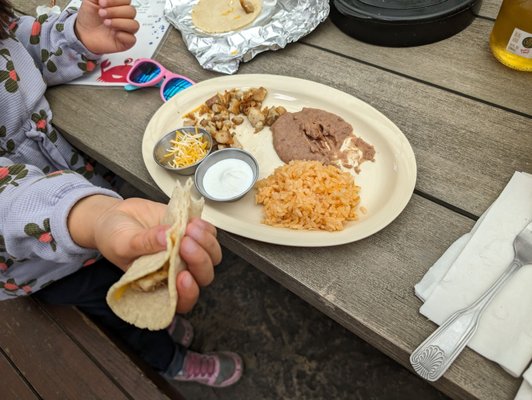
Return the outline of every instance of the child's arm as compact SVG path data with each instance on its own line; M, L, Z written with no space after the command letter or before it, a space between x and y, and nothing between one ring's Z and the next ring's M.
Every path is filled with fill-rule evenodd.
M10 27L15 36L26 48L34 60L36 65L40 70L47 85L51 86L68 82L94 70L100 57L86 49L76 36L74 26L76 22L77 14L76 9L66 9L59 15L42 15L36 19L28 16L23 16L14 21Z
M84 248L75 243L68 230L67 217L70 210L81 199L87 196L98 194L119 198L115 192L95 186L80 175L71 171L59 171L46 175L39 169L33 166L25 164L14 164L8 158L0 157L0 234L3 238L5 247L8 254L17 260L30 259L40 259L57 262L59 264L72 263L73 265L82 264L84 260L96 257L97 251L93 248Z
M99 252L116 265L125 270L139 256L163 250L166 244L165 231L167 227L159 225L166 210L166 205L143 199L133 199L122 200L116 193L93 185L80 175L71 171L60 171L45 175L41 170L29 165L12 163L9 159L0 156L0 290L5 283L2 272L16 269L17 282L29 282L38 278L38 265L48 260L49 269L41 272L53 276L53 269L61 265L70 265L72 272L97 256ZM189 312L199 298L199 287L209 285L214 277L214 266L221 261L221 249L216 237L216 229L210 224L200 219L193 219L187 226L180 248L180 255L187 265L188 269L179 273L176 283L179 296L178 313ZM8 285L14 286L14 293L20 293L20 287L8 281Z
M101 54L119 52L127 50L133 46L136 40L134 34L139 30L139 23L135 20L136 10L130 4L130 0L84 0L78 13L75 9L67 9L57 16L42 15L36 19L31 17L22 17L11 24L11 30L29 51L43 75L45 81L49 86L67 82L79 77L84 73L93 71Z

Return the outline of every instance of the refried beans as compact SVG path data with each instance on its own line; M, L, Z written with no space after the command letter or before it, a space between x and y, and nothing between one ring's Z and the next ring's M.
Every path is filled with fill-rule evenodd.
M351 125L337 115L320 109L312 108L303 108L300 112L282 114L271 127L273 138L273 146L279 157L283 162L288 163L293 160L319 161L325 164L334 164L347 168L351 168L358 172L359 165L365 161L374 161L375 151L374 147L360 138L355 136Z

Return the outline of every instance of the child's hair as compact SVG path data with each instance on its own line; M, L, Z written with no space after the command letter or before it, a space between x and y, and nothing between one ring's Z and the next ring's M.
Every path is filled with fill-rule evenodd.
M0 0L0 39L4 39L8 37L7 26L9 20L14 17L13 8L11 4L8 0Z

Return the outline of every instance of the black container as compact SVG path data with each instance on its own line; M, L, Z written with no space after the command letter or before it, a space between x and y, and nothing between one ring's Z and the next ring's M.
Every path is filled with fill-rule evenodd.
M416 46L435 42L449 37L463 30L471 23L478 13L483 0L331 0L331 6L330 17L334 24L345 33L364 42L383 46L398 47Z

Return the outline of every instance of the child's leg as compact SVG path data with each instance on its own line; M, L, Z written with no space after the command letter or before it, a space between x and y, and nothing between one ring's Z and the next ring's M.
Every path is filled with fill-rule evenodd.
M107 304L105 299L109 287L121 277L122 271L104 259L95 264L85 267L74 273L40 290L33 295L46 303L55 304L72 305L76 306L85 313L96 320L125 343L153 368L160 372L165 372L172 361L173 367L181 368L186 349L174 343L167 330L152 331L135 327L116 316Z

